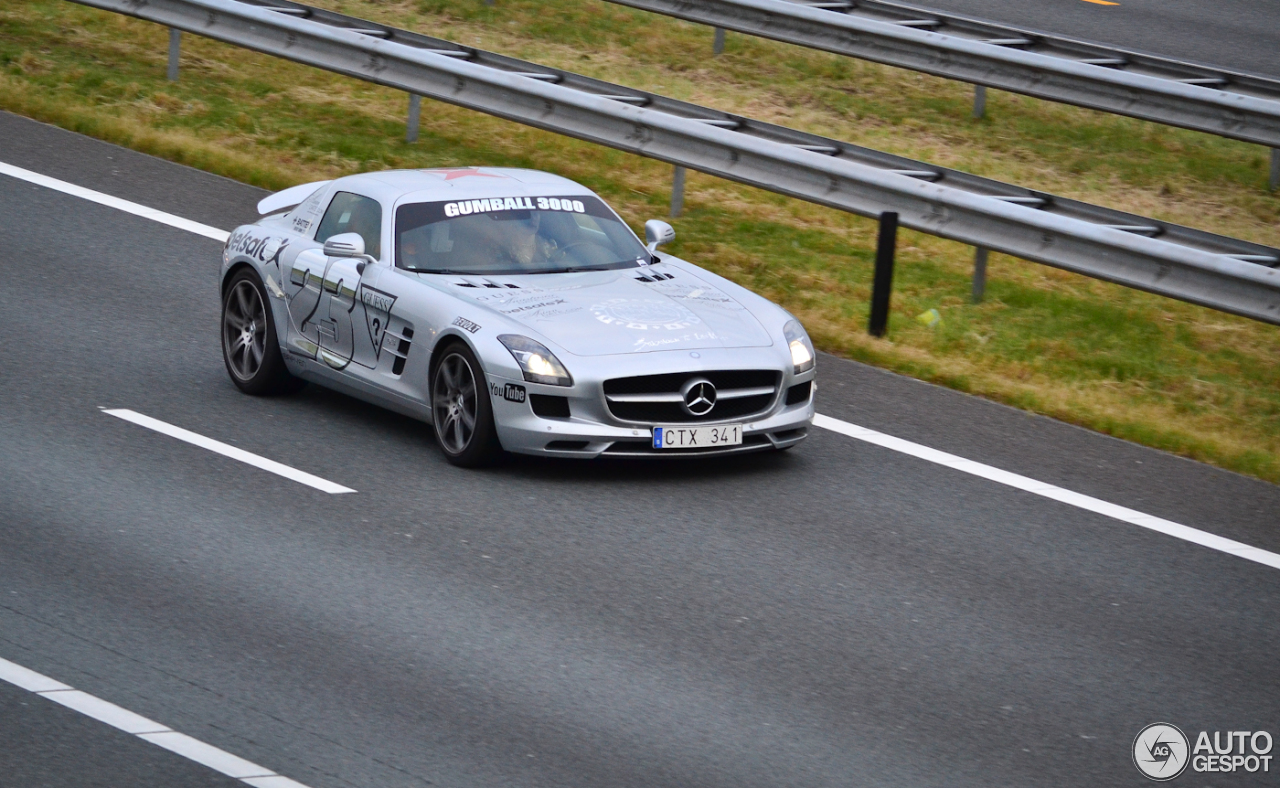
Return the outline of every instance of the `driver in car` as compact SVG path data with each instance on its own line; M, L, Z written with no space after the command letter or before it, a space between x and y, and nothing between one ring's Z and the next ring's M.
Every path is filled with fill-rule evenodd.
M537 211L512 211L510 216L499 214L490 215L495 223L493 229L492 236L498 255L521 267L533 267L547 264L556 257L558 246L555 241L546 237L538 232L541 221L541 214Z

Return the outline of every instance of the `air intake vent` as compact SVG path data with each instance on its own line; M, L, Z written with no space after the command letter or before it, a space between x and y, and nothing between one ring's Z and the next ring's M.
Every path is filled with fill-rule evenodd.
M531 394L529 398L533 412L539 417L546 418L566 419L570 417L569 403L567 397L535 394Z
M556 440L548 443L545 448L549 450L576 451L581 451L587 447L589 441L581 440L576 441L572 440Z
M414 333L411 327L405 326L399 335L389 330L385 332L387 337L397 342L396 348L391 351L395 358L392 367L392 375L402 375L407 360L407 356Z
M812 381L806 381L806 382L794 385L788 388L786 399L786 404L789 406L801 403L807 402L810 396Z
M520 285L508 282L498 282L487 278L477 277L475 281L465 279L452 282L455 286L467 288L514 289L521 289Z

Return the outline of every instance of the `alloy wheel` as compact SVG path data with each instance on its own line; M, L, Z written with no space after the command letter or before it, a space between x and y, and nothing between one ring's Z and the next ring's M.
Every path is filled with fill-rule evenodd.
M468 361L457 353L450 353L437 367L433 386L432 397L435 426L441 443L450 454L461 454L468 446L475 431L477 419L477 388L474 374Z
M250 281L242 280L234 285L226 300L223 316L223 339L231 371L242 380L250 380L256 375L261 367L265 353L267 323L264 306L259 291Z

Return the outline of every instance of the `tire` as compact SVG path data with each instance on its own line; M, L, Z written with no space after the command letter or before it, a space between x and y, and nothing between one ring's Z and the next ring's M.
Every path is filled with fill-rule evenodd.
M267 294L260 278L252 269L244 269L234 275L226 288L223 299L220 332L224 363L233 383L244 393L260 396L291 393L301 388L303 382L290 374L286 367L279 347L274 324L269 315Z
M487 390L483 370L472 351L465 344L454 341L440 351L431 371L431 396L433 424L437 441L447 460L454 465L471 468L484 466L494 461L501 451L494 424L492 406Z

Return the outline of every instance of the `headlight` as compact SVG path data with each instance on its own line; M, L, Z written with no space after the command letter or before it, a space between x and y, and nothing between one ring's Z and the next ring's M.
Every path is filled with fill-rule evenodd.
M496 337L509 350L521 368L525 381L558 386L573 386L573 381L571 375L559 360L543 345L524 336L504 334Z
M788 343L793 365L793 374L800 374L808 371L815 366L815 353L811 341L799 321L793 319L784 326L784 336Z

